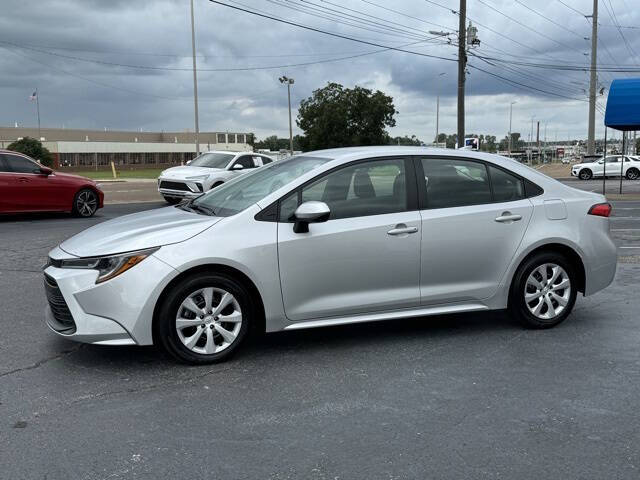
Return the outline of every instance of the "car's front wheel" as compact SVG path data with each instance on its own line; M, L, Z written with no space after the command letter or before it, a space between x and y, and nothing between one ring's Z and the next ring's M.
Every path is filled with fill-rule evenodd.
M244 286L233 278L227 275L210 273L199 273L187 278L168 292L159 310L157 321L156 339L169 354L181 361L192 364L205 364L223 361L232 355L246 337L251 319L254 314L254 309L250 294Z
M76 216L87 218L93 216L98 208L98 195L92 190L88 188L79 191L74 197L72 209L72 213Z
M531 257L520 266L513 279L510 291L509 308L511 315L528 327L540 329L553 327L565 320L570 313L575 303L577 291L577 279L572 266L562 255L550 252L542 252Z
M589 169L583 168L585 169L580 170L579 175L578 175L581 180L588 180L592 178L593 176L593 174L591 170Z
M627 171L626 176L628 180L635 180L639 178L640 176L640 170L639 170L635 168L631 168Z

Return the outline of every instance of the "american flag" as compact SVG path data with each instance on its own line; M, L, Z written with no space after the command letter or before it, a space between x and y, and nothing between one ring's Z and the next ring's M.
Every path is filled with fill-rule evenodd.
M34 91L30 97L29 96L30 101L35 101L37 98L37 91Z

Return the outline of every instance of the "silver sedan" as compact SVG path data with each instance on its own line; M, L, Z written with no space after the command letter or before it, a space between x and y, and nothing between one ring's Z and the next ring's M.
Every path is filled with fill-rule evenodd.
M177 359L194 364L221 361L236 351L250 330L267 332L416 317L507 308L511 315L530 328L550 328L568 318L579 292L588 296L611 284L616 268L616 248L609 235L610 206L602 195L573 189L510 159L476 152L405 147L363 147L312 152L274 163L234 179L191 202L114 219L84 231L52 250L44 276L49 305L46 322L54 332L71 340L110 345L160 345Z

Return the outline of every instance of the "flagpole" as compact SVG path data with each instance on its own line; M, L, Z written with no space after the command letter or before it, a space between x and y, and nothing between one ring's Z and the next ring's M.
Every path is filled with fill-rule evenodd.
M41 136L41 125L40 120L39 101L39 96L37 88L35 89L36 95L37 117L38 127L38 141L40 141L42 137Z

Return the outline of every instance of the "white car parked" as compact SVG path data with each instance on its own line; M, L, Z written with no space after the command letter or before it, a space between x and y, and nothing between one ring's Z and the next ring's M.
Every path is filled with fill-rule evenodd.
M190 161L184 166L173 167L163 171L158 179L158 190L167 202L171 204L177 203L181 200L194 198L209 190L218 186L242 173L249 172L258 167L273 162L272 158L265 155L247 152L210 151L202 154Z
M622 165L622 155L613 155L596 161L577 164L572 167L571 175L576 176L582 180L588 180L595 177L602 177L606 172L606 176L619 177L622 169L622 173L628 180L635 180L640 178L640 161L637 157L625 156Z

